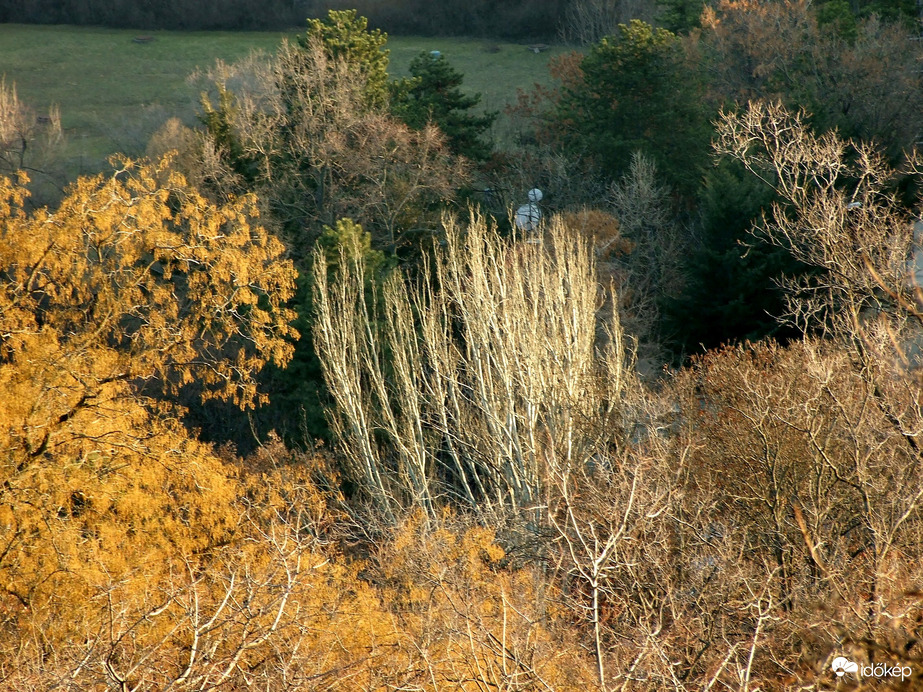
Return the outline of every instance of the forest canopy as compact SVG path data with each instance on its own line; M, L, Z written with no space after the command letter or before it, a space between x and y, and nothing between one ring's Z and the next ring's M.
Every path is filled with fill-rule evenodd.
M595 0L569 7L587 47L551 59L548 82L521 93L504 115L513 141L496 135L500 116L463 88L464 74L442 53L417 53L404 80L392 79L387 37L356 10L332 11L275 51L199 70L189 79L202 89L196 123L170 119L152 136L144 159L113 155L106 171L77 177L49 204L31 199L29 172L41 175L66 135L55 108L40 116L0 82L0 689L5 690L571 690L823 690L864 683L834 661L889 671L875 689L913 689L923 684L923 594L923 290L920 285L921 52L902 5L753 0L670 3L666 14L620 20ZM475 2L467 22L490 14Z

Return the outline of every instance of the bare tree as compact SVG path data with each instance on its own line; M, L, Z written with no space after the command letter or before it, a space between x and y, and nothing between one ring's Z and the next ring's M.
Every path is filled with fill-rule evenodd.
M900 176L919 171L918 159L912 154L904 170L893 170L873 144L841 140L834 132L815 136L804 122L805 113L789 113L780 105L754 103L742 114L722 114L717 151L735 157L775 189L782 201L773 205L772 214L765 217L756 230L773 243L789 250L795 258L818 270L807 278L789 281L791 318L805 330L824 329L850 343L862 360L864 368L871 373L875 359L882 358L904 367L917 368L915 348L923 321L923 294L916 284L911 263L914 242L913 215L900 201L894 186Z
M581 45L589 45L598 41L605 36L614 33L619 24L626 24L634 18L650 23L655 19L658 12L657 4L646 0L576 0L568 8L562 33L565 39Z
M242 188L256 190L290 234L290 246L298 253L305 254L316 234L345 216L353 219L372 232L379 244L394 246L402 232L430 230L438 224L437 202L452 198L452 191L467 178L464 163L450 154L444 138L434 126L415 131L389 116L386 109L369 106L366 96L367 77L358 67L328 57L318 39L304 48L284 42L275 56L254 55L234 65L219 63L207 73L195 75L192 81L206 85L205 119L223 123L212 128L203 143L202 170L217 190L226 195Z
M630 168L620 181L610 184L608 201L620 225L621 237L631 244L631 248L618 263L625 268L623 299L627 302L623 307L626 325L644 344L653 357L660 356L656 351L661 300L665 297L679 295L683 285L683 262L691 248L691 243L670 211L669 190L658 181L656 165L639 151L633 154Z
M25 170L31 172L40 172L53 150L61 144L63 136L58 108L51 108L46 115L40 115L20 101L14 85L8 87L4 78L0 83L0 173L9 175L19 170Z
M436 496L445 493L473 507L519 510L544 503L550 464L566 468L590 457L601 425L619 412L622 395L631 382L616 313L601 340L596 317L599 295L592 255L585 239L552 220L544 244L509 243L478 218L473 218L466 229L450 219L445 224L445 244L422 274L431 278L412 290L398 273L387 280L380 298L366 296L362 259L343 248L336 277L328 281L326 259L318 254L314 273L318 294L315 341L335 404L332 421L356 479L383 506L408 504L432 507ZM548 457L548 448L560 450Z
M553 488L549 510L549 520L560 548L560 562L570 582L570 606L590 623L592 630L592 651L596 661L599 686L606 691L613 676L610 667L621 666L625 661L611 661L612 636L621 628L614 621L613 612L630 606L626 603L645 590L642 563L665 548L661 528L667 509L671 507L675 481L665 465L667 446L662 439L657 441L661 454L648 456L642 449L624 446L617 451L597 454L589 464L568 469L556 464L551 481ZM645 593L639 602L630 604L636 618L656 626L659 619L651 599L645 600ZM642 640L634 659L642 657L647 643ZM622 670L615 678L626 673Z
M51 106L44 115L18 99L15 84L8 86L5 79L0 79L0 175L12 176L20 172L26 172L30 178L29 185L31 197L28 201L28 205L35 208L58 201L62 196L65 179L60 165L64 142L60 113L56 106Z

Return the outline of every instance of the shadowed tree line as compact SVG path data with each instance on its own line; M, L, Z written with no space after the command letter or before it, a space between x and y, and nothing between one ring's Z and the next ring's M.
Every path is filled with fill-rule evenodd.
M270 0L264 3L251 0L213 0L206 2L194 2L190 0L165 0L154 3L135 0L114 0L105 2L94 0L0 0L0 21L22 23L87 25L120 28L192 30L224 29L229 30L253 30L284 29L301 24L306 14L287 0Z
M518 0L502 3L453 0L437 3L422 2L418 0L390 0L371 2L329 2L322 0L211 0L160 0L154 3L141 0L0 0L0 22L94 25L122 28L190 30L251 30L288 29L302 25L306 17L326 16L328 10L358 9L376 27L395 33L435 35L468 35L511 39L540 38L548 39L557 36L567 4L561 0Z

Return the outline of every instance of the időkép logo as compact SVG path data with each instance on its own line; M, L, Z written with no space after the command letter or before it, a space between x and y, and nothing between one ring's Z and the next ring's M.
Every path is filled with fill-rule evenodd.
M900 666L881 663L862 666L841 656L834 659L831 665L832 670L838 677L842 677L847 674L853 674L858 675L863 678L899 678L903 681L909 678L913 672L911 666Z

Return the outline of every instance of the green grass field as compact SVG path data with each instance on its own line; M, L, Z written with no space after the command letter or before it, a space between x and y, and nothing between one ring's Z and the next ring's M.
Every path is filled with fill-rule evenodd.
M20 99L41 113L53 104L59 106L67 140L66 157L69 174L97 171L107 155L119 151L135 155L143 152L148 136L172 115L192 123L198 107L198 94L185 78L198 67L206 68L217 59L233 62L255 49L272 52L285 34L280 33L178 32L146 32L63 26L0 25L0 75L15 83ZM566 50L559 46L537 55L518 44L493 44L493 53L485 41L447 38L389 37L392 77L406 76L410 60L421 51L440 50L465 77L465 90L482 93L485 109L500 110L514 98L517 87L528 88L536 81L546 83L548 58ZM501 116L495 135L501 142L508 134ZM142 34L154 37L150 43L138 44L131 39Z

